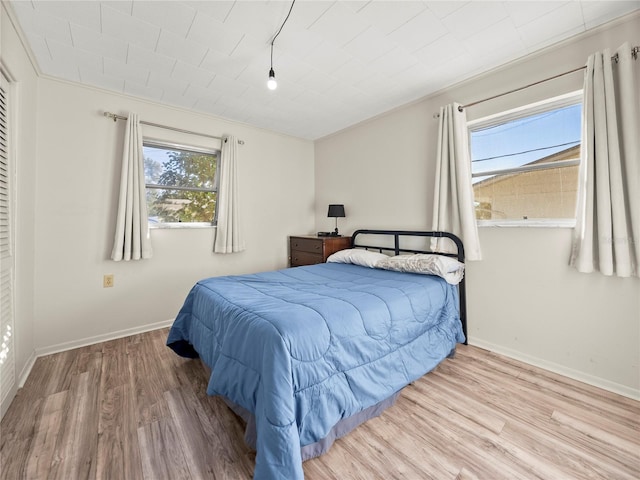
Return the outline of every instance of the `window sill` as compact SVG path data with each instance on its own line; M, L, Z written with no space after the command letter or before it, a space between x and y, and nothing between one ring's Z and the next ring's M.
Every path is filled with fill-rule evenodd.
M149 223L149 230L174 229L197 229L214 228L217 226L207 222L195 223L179 222L174 223Z
M489 220L478 220L477 225L482 228L489 227L525 227L548 228L574 228L576 223L575 219L528 219L526 220L501 220L497 221Z

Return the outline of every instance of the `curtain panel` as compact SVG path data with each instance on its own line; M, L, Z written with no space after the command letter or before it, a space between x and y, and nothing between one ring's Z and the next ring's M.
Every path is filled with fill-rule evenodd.
M432 229L451 232L463 239L466 260L478 260L482 258L475 215L473 189L471 179L471 163L466 115L464 111L460 112L458 102L440 108L436 174ZM438 239L432 247L440 249L446 248Z
M149 233L144 171L143 145L142 134L138 115L134 113L129 113L126 126L122 159L122 164L119 199L114 242L111 259L115 261L126 260L124 261L152 258L152 249Z
M570 264L581 272L588 273L598 271L607 276L615 275L621 277L639 276L638 265L640 253L640 106L638 62L634 61L629 43L625 43L616 51L617 64L608 49L591 55L588 59L584 82L581 157L575 227Z
M237 139L233 136L224 136L222 143L220 166L220 171L217 212L217 225L214 244L214 253L233 253L245 250L244 240L241 233L238 194Z

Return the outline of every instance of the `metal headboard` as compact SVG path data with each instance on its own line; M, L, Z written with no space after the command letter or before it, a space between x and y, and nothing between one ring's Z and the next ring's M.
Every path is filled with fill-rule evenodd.
M351 238L351 242L352 248L363 248L369 250L376 250L380 252L393 252L394 256L403 253L429 253L453 257L462 263L465 261L463 244L460 238L453 234L448 232L436 231L416 231L394 230L375 230L361 229L354 232ZM417 237L448 238L456 245L456 252L452 253L448 252L439 252L428 249L405 248L400 246L400 237ZM460 318L465 339L465 344L467 344L467 321L466 298L466 290L465 275L458 285ZM381 243L384 243L384 239L389 239L393 236L393 246L379 244L373 245L361 243L357 238L360 235L379 235L381 239Z

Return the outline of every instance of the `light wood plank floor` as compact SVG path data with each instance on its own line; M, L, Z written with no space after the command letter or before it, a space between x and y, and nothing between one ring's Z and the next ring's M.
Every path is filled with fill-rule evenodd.
M455 359L447 359L435 370L404 390L395 406L336 442L326 455L303 463L307 480L334 479L488 479L640 479L640 403L473 347L460 345ZM207 375L199 361L182 359L164 346L167 328L44 357L38 359L28 379L0 424L1 479L226 479L239 480L251 478L255 456L243 443L243 424L219 399L206 396Z

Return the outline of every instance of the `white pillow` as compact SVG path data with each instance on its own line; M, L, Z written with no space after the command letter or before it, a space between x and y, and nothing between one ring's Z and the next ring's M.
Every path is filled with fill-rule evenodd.
M374 268L379 261L389 258L388 256L381 253L371 251L362 249L343 249L331 255L327 258L327 263L349 263L367 267Z
M430 274L437 275L445 279L449 284L456 285L462 280L464 273L464 264L451 257L434 254L415 254L413 255L401 255L392 257L388 257L379 261L376 266L378 268L403 272L425 274Z

